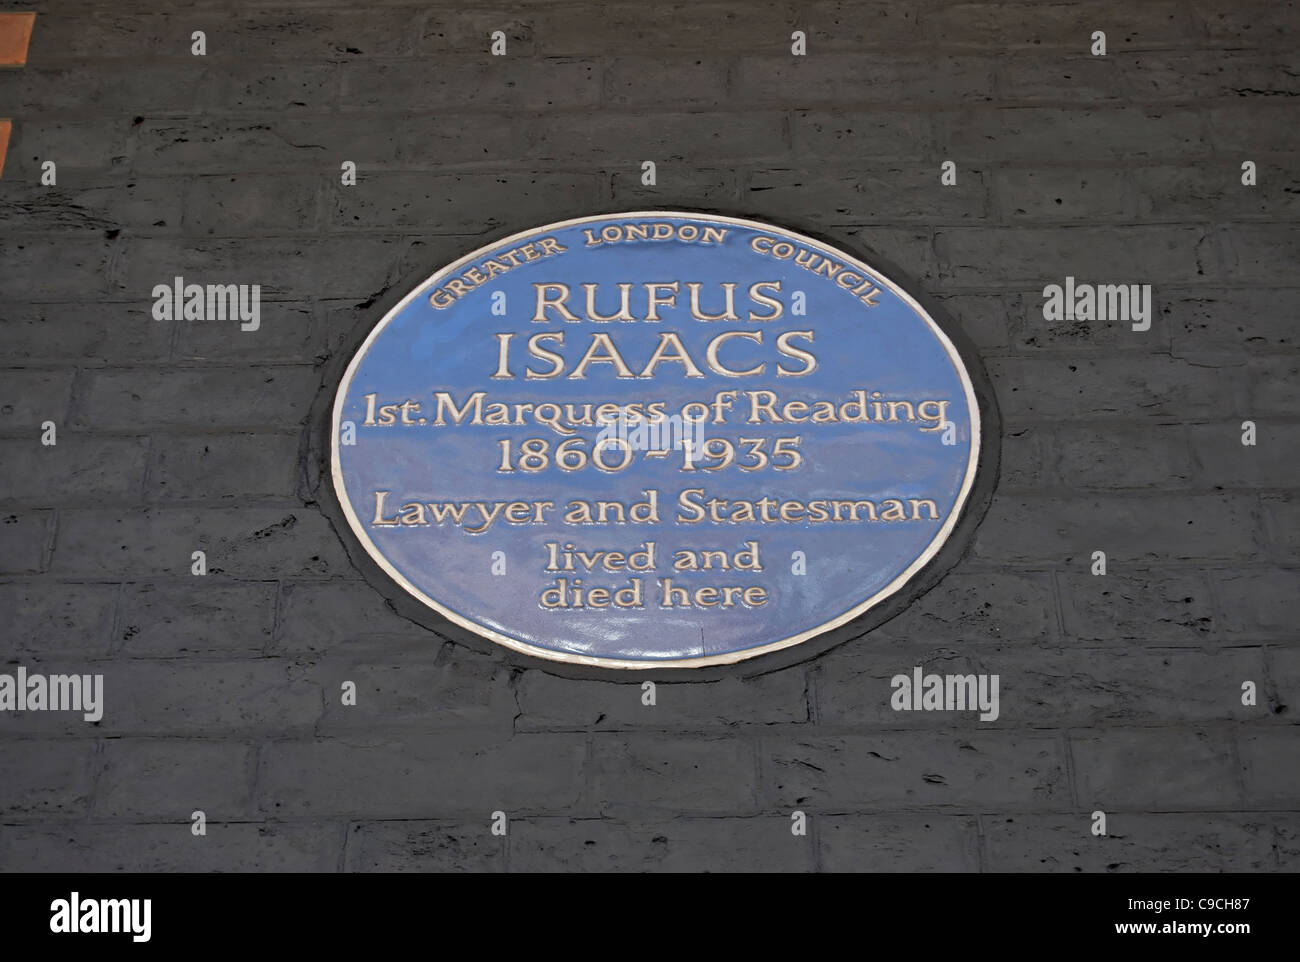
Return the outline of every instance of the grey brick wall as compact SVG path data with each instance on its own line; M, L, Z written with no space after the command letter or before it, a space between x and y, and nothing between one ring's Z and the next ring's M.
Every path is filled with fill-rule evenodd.
M38 13L27 66L0 73L0 112L15 121L0 193L0 604L5 670L103 672L107 709L97 725L66 713L0 714L0 867L10 870L1255 870L1300 869L1300 649L1297 645L1300 238L1300 11L1291 0L1153 0L1147 3L553 2L480 4L301 0L159 4L142 0L2 2ZM888 259L915 290L935 297L979 348L1003 413L1003 464L994 502L968 554L935 589L879 629L793 667L693 684L674 676L644 708L637 685L556 676L440 637L397 614L353 564L322 508L313 410L341 358L406 286L491 238L570 216L640 205L716 209L779 222ZM913 666L1001 675L1001 717L891 712L888 678ZM263 328L150 319L150 289L175 277L262 285ZM1041 289L1064 279L1153 284L1157 312L1147 333L1113 322L1043 321ZM508 34L508 57L488 56L488 33ZM808 57L790 56L791 30L808 31ZM659 186L640 186L640 161L657 161ZM339 186L342 161L359 164L359 186ZM939 164L956 161L958 186L939 187ZM58 163L57 187L39 186L41 161ZM1092 30L1107 32L1108 56L1089 56ZM207 31L207 57L190 56L190 32ZM809 835L791 835L791 810L809 813ZM493 810L511 817L506 838L488 831ZM356 708L338 703L343 680L358 683ZM1258 164L1258 187L1240 185L1242 161ZM1245 419L1258 422L1258 446L1239 443ZM202 549L210 574L190 575L190 552ZM1107 812L1109 835L1090 834L1092 811ZM1092 551L1107 552L1108 575L1090 575ZM1258 684L1259 705L1241 705L1242 681ZM44 420L58 424L58 445L39 444ZM192 811L207 813L207 836L190 833Z

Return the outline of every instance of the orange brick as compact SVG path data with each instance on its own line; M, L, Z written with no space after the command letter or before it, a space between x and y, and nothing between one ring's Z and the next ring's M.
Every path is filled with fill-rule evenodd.
M2 177L12 123L8 120L0 120L0 175Z
M0 66L23 66L26 62L29 43L36 13L0 13Z

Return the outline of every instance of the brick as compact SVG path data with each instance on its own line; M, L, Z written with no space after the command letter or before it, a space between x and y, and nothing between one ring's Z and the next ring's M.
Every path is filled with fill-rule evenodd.
M337 869L342 842L342 830L331 824L226 823L209 818L206 836L196 840L182 818L179 824L75 824L56 829L32 826L7 826L0 829L0 843L6 847L6 865L13 871L38 872L91 872L102 873L132 871L164 873L185 872L323 872Z
M1008 725L1006 720L979 720L979 711L941 712L893 710L891 701L894 694L892 679L901 674L910 677L915 666L921 666L925 673L982 673L1001 674L1008 669L1005 649L981 646L968 655L936 645L913 647L903 653L892 647L879 647L864 643L851 659L839 658L818 667L815 679L819 723L832 726L851 726L855 729L904 729L949 730L956 726L980 729ZM1006 680L999 680L1000 693Z
M1153 311L1158 302L1161 285L1194 280L1218 273L1211 237L1200 227L1172 228L1132 227L1122 228L1065 227L1061 228L1021 228L951 227L935 231L935 250L940 266L939 280L946 285L992 287L1005 290L1008 283L1040 287L1048 283L1063 285L1067 276L1075 277L1077 283L1114 284L1148 283L1153 285Z
M210 821L237 819L249 813L254 749L248 745L224 741L131 738L107 740L104 745L103 769L98 778L94 811L96 816L116 819L149 818L176 822L178 831L184 831L193 811L202 810Z
M788 102L805 108L814 104L843 102L950 106L956 101L987 101L993 99L994 59L982 56L933 55L926 57L889 55L864 56L859 52L841 54L816 52L806 57L791 57L788 52L783 57L742 57L732 72L731 95L741 102L758 103Z
M889 641L892 645L917 648L978 643L1008 639L1042 639L1051 637L1055 630L1054 599L1050 575L1000 569L984 571L956 570L898 615L871 633L870 639ZM846 658L853 658L859 648L849 644L818 661L827 667L825 674L835 676L830 666Z
M1054 735L964 731L961 735L909 732L818 737L770 737L763 740L764 795L777 806L814 810L846 806L895 809L899 806L976 811L989 806L1022 808L1057 808L1069 795L1062 742Z
M1080 23L1078 6L1067 3L957 3L929 11L921 18L925 36L943 45L978 45L998 48L1030 45L1036 48L1073 48L1086 51L1091 45L1091 29ZM1182 4L1158 0L1135 7L1130 5L1109 12L1101 23L1106 29L1108 54L1176 45L1193 36L1193 24Z
M1300 356L1281 356L1274 358L1257 357L1249 359L1245 365L1247 396L1243 407L1250 417L1256 419L1293 417L1300 402ZM1239 428L1241 422L1235 422Z
M1011 312L1008 298L998 294L944 294L935 297L937 304L958 322L961 331L982 350L1001 348L1008 344L1009 316Z
M325 577L350 568L339 541L324 518L311 508L181 508L123 512L108 510L76 510L62 513L51 569L62 574L171 575L189 575L193 550L206 551L208 576L223 575L243 580L279 577Z
M1047 298L1043 294L1044 287L1034 291L1006 297L1013 306L1010 311L1011 341L1015 353L1033 355L1043 352L1058 352L1069 355L1073 361L1090 355L1114 359L1118 354L1150 355L1155 352L1168 353L1169 337L1167 317L1160 312L1161 294L1153 287L1150 309L1150 330L1132 331L1133 321L1094 318L1086 319L1048 319L1043 316ZM1134 364L1143 362L1145 358L1128 357L1123 359ZM1056 278L1052 281L1059 287L1065 283L1064 278Z
M1247 104L1234 103L1222 106L1212 106L1205 112L1207 141L1214 147L1234 158L1255 159L1254 155L1276 152L1280 153L1293 152L1300 144L1300 130L1285 119L1294 114L1294 107L1286 103L1265 103L1254 102Z
M1226 43L1233 46L1268 47L1279 45L1294 49L1295 40L1300 28L1296 27L1297 9L1294 0L1275 2L1271 0L1246 0L1227 6L1208 0L1193 0L1192 6L1193 14L1205 31L1208 41L1215 43Z
M268 59L304 60L335 59L346 56L399 56L412 54L420 50L415 40L422 18L414 7L380 7L338 10L250 11L239 17L215 23L208 32L208 55L217 60Z
M592 174L465 174L438 176L410 173L379 173L367 178L366 189L337 188L330 200L330 220L336 227L363 230L421 229L440 234L466 234L487 230L498 231L513 224L542 223L563 219L557 211L567 211L576 217L588 212L596 196L597 182ZM466 198L474 198L473 207L464 206Z
M149 477L151 498L161 501L200 501L232 503L261 498L292 498L297 480L297 455L299 440L297 435L250 434L246 435L205 435L197 437L166 437L155 440Z
M104 291L103 265L109 242L86 239L83 234L75 239L65 237L55 240L38 237L27 237L0 242L0 257L6 265L6 296L21 300L38 300L51 294L51 285L41 278L58 277L58 293L64 299L78 296L93 300Z
M1178 560L1254 558L1260 537L1252 499L1222 495L1163 496L1154 501L1146 496L1061 498L1037 496L996 496L975 541L975 556L1004 562L1074 564L1087 568L1094 550L1105 550L1111 574L1133 567Z
M0 609L8 613L4 634L9 650L58 656L79 652L90 655L106 653L112 642L111 635L119 588L113 584L61 583L43 580L36 582L14 582L0 585Z
M1082 55L1052 56L1049 60L1036 51L1026 54L1019 51L1008 51L998 57L997 86L1000 100L1019 104L1052 103L1072 106L1124 102L1133 103L1133 81L1117 58ZM1089 44L1080 44L1081 50Z
M773 219L804 217L810 209L818 211L821 224L856 224L879 221L898 223L908 221L954 223L982 219L986 212L986 189L982 172L969 170L962 171L955 186L946 188L939 185L939 173L933 166L904 168L890 165L846 176L829 176L824 173L781 169L758 171L751 176L748 186L749 197L762 203Z
M0 429L11 436L29 437L38 445L44 421L49 420L62 427L69 404L73 375L68 371L8 370L4 372L0 396Z
M1220 361L1212 365L1159 355L1127 356L1113 354L1096 358L994 358L987 362L1005 423L1016 426L1028 420L1104 419L1108 421L1155 417L1187 420L1217 418L1245 403L1251 378L1245 364Z
M1300 571L1277 568L1256 569L1223 569L1212 572L1209 577L1222 614L1218 620L1220 634L1251 639L1267 637L1289 638L1294 632L1293 601L1300 587Z
M892 113L884 111L838 110L833 112L799 110L793 116L793 145L796 154L817 159L818 163L843 162L847 159L872 158L906 159L916 163L933 162L934 141L931 117L916 113Z
M259 299L259 326L254 330L244 331L241 322L232 325L221 322L180 320L176 322L177 333L175 355L178 361L222 364L241 359L254 364L281 363L300 363L319 360L321 349L310 305L294 302L263 300Z
M102 717L94 720L84 717L92 708L84 700L73 710L19 712L10 719L10 734L54 734L85 735L92 732L118 736L156 736L311 731L321 714L322 692L308 679L302 666L266 659L187 662L174 657L164 660L125 659L114 661L73 659L63 655L53 659L40 656L19 661L30 674L102 676L103 692L97 707Z
M999 107L970 107L961 111L934 115L934 138L943 155L965 157L967 164L978 161L1046 164L1144 161L1162 159L1181 162L1207 153L1204 136L1205 120L1202 112L1187 107L1123 106L1104 107L1099 105L1070 110L1041 106Z
M601 96L607 105L655 108L666 104L680 105L711 106L727 100L729 64L703 54L693 57L667 59L662 54L654 56L618 56L604 68Z
M313 313L311 328L309 353L319 362L340 352L348 351L361 339L360 330L363 325L368 331L384 314L369 301L357 303L354 299L322 300L318 302ZM429 260L418 269L426 268L430 274L441 266Z
M627 0L602 5L595 16L587 6L549 5L543 10L529 11L537 51L552 56L600 56L612 50L652 51L669 50L679 53L690 50L713 53L739 46L773 52L789 49L792 26L788 5L768 0L746 4L742 10L733 4L711 2L663 3L652 8ZM508 16L499 15L495 19L485 18L482 36L486 42L487 31L511 20Z
M355 825L350 828L348 846L349 870L367 872L487 872L503 870L505 860L505 839L491 834L491 819L486 815L478 822L414 820L374 821Z
M425 18L415 49L415 53L426 56L454 57L467 55L475 58L488 55L490 48L490 34L498 29L506 35L507 55L519 57L539 53L539 46L536 40L536 13L520 18L518 10L510 8L470 8L462 7L456 10L431 13ZM592 27L605 18L591 18L585 21L586 27ZM552 45L547 45L546 52L552 52Z
M92 57L146 59L149 54L174 51L174 55L189 55L191 29L180 25L171 18L112 12L84 11L53 11L42 14L37 32L37 51L42 57L47 51L71 58Z
M238 73L215 70L212 82L205 84L198 97L197 105L213 111L229 111L306 112L332 109L337 99L338 77L343 67L337 64L317 65L296 62L290 72L281 64L241 64Z
M439 270L463 256L468 252L483 246L483 237L476 238L429 235L412 241L401 254L399 276L407 279L400 285L405 293ZM367 311L388 288L394 285L390 279L383 287L373 288L369 296L355 305L357 311ZM370 317L382 317L382 313L360 314L365 320L365 331L373 327ZM350 339L344 339L348 350L357 337L355 328ZM502 231L503 236L510 236L509 232ZM535 223L527 227L537 227Z
M656 165L656 185L642 185L640 168L615 170L609 178L608 200L602 190L601 207L610 203L640 207L645 209L706 208L720 204L738 195L738 174L731 169L695 168L684 162L674 161Z
M1095 577L1089 573L1091 562L1085 558L1079 558L1077 569L1059 573L1062 625L1065 639L1091 643L1115 643L1137 641L1150 645L1202 645L1216 636L1219 626L1215 623L1212 595L1204 575L1198 571L1132 569L1117 570L1111 563L1108 552L1108 575Z
M637 170L645 159L663 163L680 159L695 165L710 166L727 161L753 162L787 154L786 116L778 111L719 112L657 112L649 115L638 112L602 110L574 114L562 113L529 122L520 132L526 137L530 159L544 169L551 165L622 164Z
M134 155L133 127L120 121L90 120L63 120L40 113L22 120L14 125L7 166L13 179L24 175L32 180L39 180L42 162L54 159L65 184L70 173L83 170L102 172L116 169L127 163Z
M868 226L840 231L848 249L860 253L862 259L886 272L893 281L910 286L919 286L924 290L931 290L937 273L932 232L923 228L893 228L885 226ZM887 251L887 260L879 255Z
M655 706L643 705L641 685L569 679L538 671L525 672L519 683L517 697L520 714L515 724L522 730L536 729L659 730L698 730L764 725L805 723L809 718L804 674L796 667L747 679L732 678L710 683L657 683Z
M79 429L119 431L166 427L197 429L290 429L299 426L310 405L319 377L308 367L135 369L87 372L85 385L74 424ZM226 324L237 334L239 321L206 323Z
M1185 729L1116 730L1099 733L1081 733L1070 737L1079 804L1086 810L1103 809L1130 810L1148 808L1171 812L1223 809L1242 804L1242 791L1226 735Z
M91 738L68 739L18 739L5 737L0 755L0 808L8 821L31 817L55 820L86 814L90 799L96 742Z
M1151 652L1136 650L1098 652L1094 650L1062 651L1050 666L1044 663L1041 654L1022 648L984 658L985 665L1000 673L1001 722L1007 726L1033 720L1034 724L1074 728L1123 724L1168 725L1178 723L1250 721L1258 712L1241 704L1241 681L1263 677L1263 652L1259 649L1229 649L1217 652L1175 651Z
M1197 477L1203 484L1233 488L1294 488L1300 485L1294 467L1275 455L1281 451L1294 451L1300 444L1300 424L1271 419L1256 421L1256 444L1252 446L1242 445L1243 434L1242 421L1234 419L1224 422L1191 426L1189 430L1191 449L1197 465Z
M9 224L16 231L44 232L53 231L83 232L110 231L128 227L142 229L175 228L180 225L185 183L179 178L125 180L96 176L92 178L78 177L70 183L65 179L62 186L41 186L37 180L5 186L13 201L9 209Z
M28 509L11 509L0 512L0 574L34 573L42 570L45 548L50 536L53 512Z
M920 34L918 27L918 13L915 9L877 0L814 0L800 6L795 26L807 25L810 56L824 49L857 51L867 47L884 47L890 49L910 43L925 48L930 46ZM761 36L765 39L768 30L764 27ZM753 46L761 46L762 39Z
M995 872L1150 872L1156 869L1173 872L1255 872L1273 870L1271 817L1192 814L1145 814L1126 811L1107 812L1106 836L1093 836L1091 810L1070 816L1044 815L1018 815L1014 817L987 817L983 820L987 855L986 869Z
M268 171L298 170L312 166L323 166L326 158L338 155L305 135L306 131L282 117L258 119L180 117L144 119L135 127L136 149L134 164L137 171L149 175L165 172L222 174L233 170Z
M1137 206L1131 171L1109 168L1045 168L998 170L992 176L998 205L1010 221L1059 224L1132 220Z
M1067 728L1119 724L1171 724L1175 722L1246 721L1258 714L1240 703L1240 682L1264 676L1264 661L1261 649L1232 649L1212 654L1184 651L1109 651L1101 658L1095 649L1068 649L1047 653L1042 646L1019 644L967 651L940 648L906 655L890 649L864 653L851 668L818 674L819 719L822 723L936 731L954 728L1015 729L1027 724ZM926 675L998 675L998 718L985 720L974 707L963 711L894 711L892 677L909 676L919 666Z
M204 580L191 576L194 582L145 583L128 585L123 592L119 642L127 653L140 656L181 657L198 653L260 653L270 643L275 613L276 585L266 583L226 583Z
M999 488L1005 491L1020 489L1031 490L1040 490L1048 476L1049 442L1046 436L1048 432L1040 428L1030 427L1004 436L1001 440L999 467Z
M1300 818L1292 814L1279 814L1272 815L1277 862L1277 868L1282 871L1294 872L1300 864Z
M1159 302L1159 309L1166 318L1171 334L1173 353L1185 357L1194 354L1293 351L1300 345L1289 317L1296 304L1300 303L1300 293L1293 289L1212 289L1199 291L1171 290L1164 292Z
M1259 686L1257 693L1258 703L1266 711L1281 719L1293 718L1300 703L1300 648L1274 648L1267 651L1269 684Z
M184 226L187 233L223 236L256 233L311 231L316 227L316 198L321 177L314 170L295 174L286 173L263 176L245 174L198 177L192 180L186 196Z
M733 738L683 738L678 736L628 735L604 737L594 744L591 765L592 794L602 814L617 816L633 812L664 812L695 814L737 815L753 811L756 782L754 745L750 741Z
M1226 253L1225 257L1236 282L1274 283L1280 278L1288 276L1288 272L1300 256L1300 228L1284 225L1240 224L1222 229L1221 236Z
M1289 763L1300 749L1300 731L1293 726L1269 731L1243 731L1237 736L1247 794L1256 804L1266 807L1294 807L1300 796L1300 774L1294 765Z
M332 656L305 668L305 676L323 696L323 710L315 731L324 735L353 733L357 731L417 728L423 731L474 727L511 733L518 710L507 673L498 667L462 663L444 664L391 659L347 658ZM341 686L346 680L356 684L356 704L342 705Z
M601 72L594 61L561 59L530 60L507 56L453 64L439 58L385 62L358 61L342 65L336 70L340 81L340 106L345 110L390 109L396 105L413 110L499 107L518 111L559 107L595 107L601 97Z
M345 645L352 648L367 636L379 638L385 647L391 647L393 635L404 635L412 639L411 646L418 650L425 650L438 643L430 638L428 632L395 613L382 594L364 582L339 581L320 584L287 584L283 589L278 646L287 651L324 651Z
M569 811L582 795L581 765L586 751L583 736L519 735L506 739L468 733L451 737L366 738L358 736L302 742L277 740L263 751L259 769L260 809L275 816L366 813L371 818L471 816L488 820L495 809L513 813Z
M533 148L546 147L545 160L560 157L570 165L583 133L595 135L596 142L621 135L613 126L597 133L590 126L599 120L615 126L619 118L608 114L583 114L583 126L561 114L543 121L503 122L503 116L486 111L450 114L417 114L375 111L339 115L331 122L285 114L250 119L209 115L147 120L136 129L137 147L134 162L138 171L222 174L243 171L261 174L317 168L336 172L344 158L358 162L358 187L367 168L444 169L450 165L509 162ZM685 126L683 141L692 144L691 134L706 135L713 129L712 118L702 114L703 120ZM534 143L547 136L550 144Z
M511 872L805 872L813 869L813 853L810 838L792 836L788 812L746 817L647 819L628 820L553 818L526 818L511 823L509 863Z
M205 89L218 82L213 71L204 68L198 57L189 69L178 69L175 64L138 60L125 70L121 60L115 59L83 60L72 64L30 65L12 75L4 85L11 93L7 101L11 110L20 116L75 117L82 119L100 113L121 113L125 104L138 113L183 112L197 106Z
M185 240L131 239L122 255L122 271L116 286L119 294L140 298L141 312L147 317L153 301L151 292L156 284L173 284L175 276L182 276L187 283L242 283L259 285L259 301L300 301L307 297L372 299L392 286L411 243L395 237L331 237L294 246L298 253L286 260L282 240L261 238ZM436 238L438 252L458 256L463 252L463 238ZM238 322L205 321L232 333L241 333ZM437 267L455 258L449 255Z
M8 303L6 318L0 318L0 336L4 341L10 364L51 363L66 364L69 357L77 357L79 365L88 366L128 362L137 364L166 359L170 352L172 325L166 322L145 322L149 306L142 301L128 303L97 300L95 311L87 311L82 303ZM52 330L58 330L58 338L49 337Z
M1120 424L1100 434L1095 427L1065 426L1053 433L1050 476L1065 487L1075 489L1165 489L1204 485L1203 473L1195 468L1188 440L1188 429L1178 425L1145 424L1134 426Z
M1118 61L1116 66L1125 76L1138 102L1155 102L1167 100L1198 102L1222 98L1248 98L1295 95L1300 92L1300 85L1296 81L1296 56L1293 50L1272 55L1251 51L1218 50L1212 56L1200 51L1165 51L1145 53Z
M94 713L86 701L68 702L77 706L71 709L6 712L5 735L15 736L55 738L59 737L90 738L102 730L102 721L89 721L85 715ZM62 660L46 661L33 658L22 658L5 666L5 672L12 674L21 665L30 675L36 673L53 677L63 675L81 675L99 670L98 663L79 660L71 662Z
M138 502L146 460L146 440L138 438L97 438L62 432L57 435L57 444L46 446L34 434L31 440L0 440L0 494L5 500L55 507L111 502Z
M914 815L873 817L847 816L816 816L815 820L821 858L820 869L827 872L979 872L979 835L975 819L948 815Z
M171 658L160 660L134 659L117 663L92 665L78 670L104 674L104 718L98 727L105 733L138 736L263 733L281 735L296 731L310 731L322 714L322 691L308 675L306 667L285 660L269 658L192 662Z

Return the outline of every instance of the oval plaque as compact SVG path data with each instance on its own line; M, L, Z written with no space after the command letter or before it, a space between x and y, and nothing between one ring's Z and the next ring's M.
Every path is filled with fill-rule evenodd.
M457 624L513 649L553 660L615 668L692 667L730 663L795 645L861 614L902 588L933 557L951 533L974 483L980 440L979 410L969 374L949 338L916 301L877 270L823 242L766 224L710 214L648 212L581 218L521 233L474 252L432 275L386 314L350 361L333 408L332 474L343 512L365 551L408 593Z

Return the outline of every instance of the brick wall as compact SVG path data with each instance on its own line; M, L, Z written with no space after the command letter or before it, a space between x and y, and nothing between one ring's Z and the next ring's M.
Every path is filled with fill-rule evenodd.
M0 585L4 670L103 672L106 707L101 723L53 712L0 715L0 867L7 869L537 869L1272 870L1300 868L1300 648L1296 644L1298 375L1300 10L1285 0L1047 3L466 3L192 2L165 16L145 0L3 4L38 11L27 65L0 73L0 110L14 125L0 190ZM1004 418L1000 486L970 552L937 587L885 626L792 668L701 683L663 682L650 708L636 685L561 677L444 639L397 614L352 563L320 504L319 399L360 333L423 276L492 238L569 216L648 206L723 210L806 230L898 265L903 283L938 300L979 348ZM889 677L914 666L1001 675L1000 718L890 711ZM1098 283L1152 283L1157 311L1147 333L1116 322L1044 321L1041 288L1069 276ZM263 327L150 319L151 288L173 279L262 285ZM489 32L507 33L508 56L488 56ZM790 56L791 30L808 32L808 56ZM658 187L640 186L641 161L657 162ZM207 552L209 575L190 575L191 551ZM808 836L791 835L793 809L810 815ZM511 817L506 838L488 831L494 810ZM957 163L957 186L938 185L943 160ZM358 683L358 706L340 705L342 681ZM1092 31L1106 31L1108 55L1089 55ZM43 160L57 162L57 186L39 185ZM1258 164L1258 187L1241 185L1242 161ZM1107 812L1108 836L1090 834L1092 811ZM207 32L207 56L190 55L192 31ZM359 166L357 187L339 185L345 160ZM1246 419L1259 425L1255 448L1239 443ZM207 836L190 833L192 811L207 813ZM1258 684L1258 706L1242 706L1244 680ZM1107 552L1107 576L1089 573L1095 550ZM58 425L57 446L38 441L45 420Z

